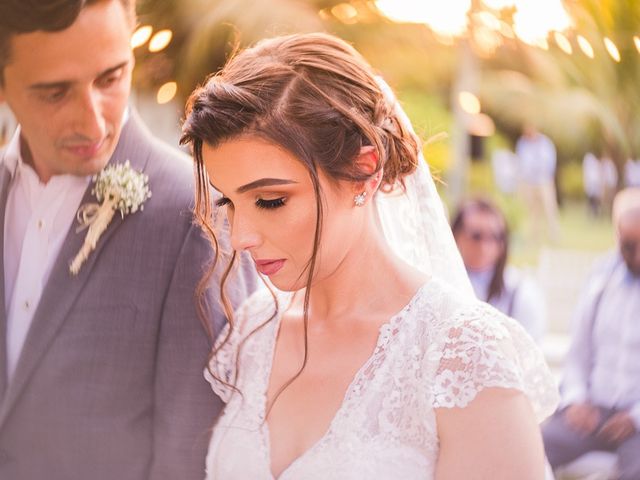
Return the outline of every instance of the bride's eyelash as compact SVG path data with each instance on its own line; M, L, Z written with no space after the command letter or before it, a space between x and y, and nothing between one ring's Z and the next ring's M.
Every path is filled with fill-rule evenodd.
M258 208L271 209L275 209L284 206L286 201L286 197L283 197L271 200L261 199L260 198L256 199L255 204Z
M225 197L221 197L220 199L216 200L215 205L219 207L222 207L230 204L231 202L229 198Z

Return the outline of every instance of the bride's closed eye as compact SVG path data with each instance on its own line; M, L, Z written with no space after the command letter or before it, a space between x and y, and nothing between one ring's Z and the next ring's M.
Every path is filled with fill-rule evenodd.
M281 207L285 205L286 201L286 197L281 197L274 199L268 199L256 198L255 204L258 208L267 209L276 209Z
M256 207L263 209L276 209L281 207L285 205L286 201L286 197L281 197L274 199L268 199L256 198L255 203ZM215 202L216 207L234 206L228 197L222 197Z
M231 202L229 198L225 197L221 197L220 199L216 200L215 204L217 207L221 207L226 206L231 204Z

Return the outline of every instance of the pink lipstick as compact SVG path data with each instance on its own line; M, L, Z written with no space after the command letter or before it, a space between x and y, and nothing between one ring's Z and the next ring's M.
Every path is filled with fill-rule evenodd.
M285 263L285 259L281 259L277 260L255 260L256 265L258 270L261 274L269 276L273 275L279 271Z

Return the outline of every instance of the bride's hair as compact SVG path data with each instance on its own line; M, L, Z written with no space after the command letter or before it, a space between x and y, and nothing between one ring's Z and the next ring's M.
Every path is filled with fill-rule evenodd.
M195 162L196 181L195 218L209 237L216 250L213 269L219 257L218 243L213 226L213 212L208 179L202 156L203 143L215 147L228 140L245 135L261 138L291 152L308 170L316 194L316 225L312 255L303 274L307 275L304 309L305 339L305 358L301 371L306 361L306 330L309 296L320 238L323 215L318 170L332 179L359 182L365 181L383 169L381 189L389 190L414 171L418 163L419 142L398 117L391 98L386 98L371 67L351 45L333 36L320 33L290 35L264 40L232 57L221 71L209 77L205 84L194 91L188 101L181 143L191 145ZM373 173L360 171L355 161L363 146L373 146L379 161ZM229 333L235 327L223 285L236 258L235 251L221 283L222 300L231 325ZM199 290L202 295L209 277L204 278Z

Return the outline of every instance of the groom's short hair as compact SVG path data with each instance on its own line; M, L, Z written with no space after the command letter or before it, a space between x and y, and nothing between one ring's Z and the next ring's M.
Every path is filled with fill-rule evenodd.
M19 0L0 0L0 82L2 82L4 68L9 63L11 55L11 39L14 35L30 33L37 31L55 32L64 30L69 27L75 22L83 8L96 3L110 0L37 0L33 1ZM136 21L136 0L111 0L120 2L125 10L133 29Z

